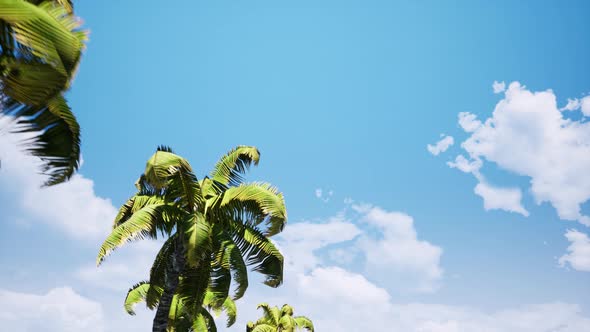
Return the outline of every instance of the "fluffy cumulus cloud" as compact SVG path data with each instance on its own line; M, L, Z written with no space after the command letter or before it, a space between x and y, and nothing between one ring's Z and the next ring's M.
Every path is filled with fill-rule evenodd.
M277 240L278 244L285 253L286 266L296 271L303 270L308 270L317 266L320 264L320 259L315 255L314 251L330 245L349 241L361 234L361 230L345 218L341 213L340 215L330 218L325 222L318 223L310 222L302 222L289 225L284 232L277 236Z
M103 310L101 305L78 294L69 287L51 289L47 294L41 295L0 290L0 320L3 330L18 332L40 331L57 332L77 332L81 331L92 332L101 332L105 331Z
M590 226L590 218L582 213L581 205L590 199L590 176L587 171L590 167L590 123L583 118L579 120L572 120L564 117L562 110L580 111L583 116L590 116L590 96L579 100L570 100L564 108L558 108L555 94L550 90L535 92L529 90L517 82L512 82L504 92L504 98L498 102L491 117L484 120L478 120L476 115L469 113L459 113L459 125L470 136L460 144L469 157L459 156L449 166L474 175L480 182L475 192L484 198L486 209L501 209L525 215L529 214L520 202L522 195L519 188L498 188L489 186L480 171L484 163L493 163L501 169L530 179L530 191L537 204L550 203L556 210L559 217L565 220L575 220Z
M440 263L442 252L441 248L427 241L419 239L414 224L413 218L403 213L387 211L379 207L368 205L352 205L352 213L341 213L325 221L317 222L302 222L290 225L284 232L277 236L277 243L285 254L286 266L293 271L308 273L318 267L333 264L340 264L344 266L357 261L365 274L374 277L375 281L390 285L397 291L418 292L430 292L436 289L443 273Z
M366 268L367 274L382 282L397 285L396 291L432 292L438 288L438 283L444 274L440 264L440 260L443 249L425 240L419 240L412 217L404 213L387 211L379 207L368 205L356 205L352 208L360 214L360 221L377 231L378 237L374 236L375 232L363 234L358 241L358 247L363 252L366 259Z
M559 110L562 111L575 111L580 110L584 116L589 117L590 115L590 96L586 96L580 99L575 98L573 99L568 99L568 101L566 105Z
M70 236L82 240L90 239L95 240L104 237L108 232L109 224L116 214L116 210L109 199L101 198L95 194L93 181L80 175L76 175L66 183L46 188L39 187L44 183L45 177L39 174L39 159L24 154L20 145L24 137L11 134L0 134L0 159L2 163L0 170L0 196L2 200L1 206L6 206L2 210L6 218L28 225L32 222L41 222L58 228ZM0 128L6 128L6 123L0 123Z
M267 302L273 305L291 304L295 309L295 314L310 316L317 330L357 332L386 330L416 332L530 332L547 331L579 332L590 329L590 319L584 316L579 306L560 302L530 305L489 312L473 308L441 304L417 303L396 303L396 293L391 292L391 284L398 283L391 271L392 265L397 273L421 280L415 286L424 286L424 280L431 287L442 273L439 261L442 249L424 240L419 240L411 216L369 205L353 205L353 212L340 214L327 220L309 221L291 224L276 240L289 263L285 268L285 284L277 289L270 290L266 287L253 283L245 298L238 302L238 327L262 314L254 309L257 303ZM329 253L339 252L338 256L365 255L372 251L388 264L375 263L376 257L366 256L365 269L355 270L344 267L339 260L331 260L325 251ZM386 274L389 278L373 279L379 273ZM374 247L369 247L369 242L374 242ZM387 247L391 243L396 247Z
M429 144L427 146L427 150L432 154L436 156L444 152L451 146L454 144L454 138L450 136L444 136L443 134L443 136L437 143L433 145Z
M567 249L568 253L559 258L559 263L562 267L568 265L577 270L590 272L590 237L586 234L576 230L568 230L565 235L565 236L571 244Z
M491 210L498 209L521 214L525 216L529 216L529 213L523 206L521 202L522 198L522 191L518 188L506 188L496 187L484 182L479 182L474 189L474 192L484 200L484 206L485 210Z

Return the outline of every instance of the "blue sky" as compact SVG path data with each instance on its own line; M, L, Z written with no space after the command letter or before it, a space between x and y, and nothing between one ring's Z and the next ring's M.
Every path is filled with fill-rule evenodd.
M25 297L24 304L56 306L54 298L70 298L77 311L96 331L145 330L152 320L149 311L128 318L120 307L128 287L146 272L157 244L134 244L114 254L98 271L92 267L98 246L110 226L112 212L134 191L133 184L158 144L167 144L191 162L199 177L207 173L221 155L237 144L255 145L262 151L261 163L247 178L274 183L286 196L290 225L277 241L290 263L285 286L275 291L252 285L240 307L238 325L256 318L255 306L257 302L294 303L296 312L310 316L324 332L375 330L384 324L417 331L581 331L590 325L590 232L583 217L589 213L590 177L586 172L590 130L585 121L590 114L590 47L587 42L590 4L585 1L303 1L223 1L179 1L165 6L156 2L78 1L76 11L92 34L69 99L83 129L83 168L74 182L48 190L37 190L32 159L21 156L9 143L13 137L1 137L0 206L2 213L0 251L1 281L0 308L9 313L8 299ZM374 325L337 325L355 317L345 309L356 304L353 288L366 295L358 314ZM446 165L460 155L483 166L467 173ZM452 136L454 144L436 157L426 149L443 138L442 134ZM45 314L32 312L15 331L33 331ZM76 331L83 326L52 317L55 331ZM313 290L324 291L323 304L337 308L327 315ZM371 261L381 249L385 265ZM515 317L530 317L530 323L517 323ZM495 124L486 128L485 119L493 119ZM485 123L478 125L469 113Z

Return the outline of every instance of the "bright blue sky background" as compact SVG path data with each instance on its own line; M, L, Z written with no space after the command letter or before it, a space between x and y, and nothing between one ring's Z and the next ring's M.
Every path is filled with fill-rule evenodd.
M205 174L223 153L238 144L256 145L262 152L261 163L249 178L269 181L284 191L291 223L326 218L344 209L344 198L370 203L388 210L405 212L414 218L418 236L444 249L440 264L445 271L439 291L427 294L390 294L394 303L419 302L459 305L491 310L526 304L560 301L579 304L586 315L590 315L590 274L557 266L569 243L563 233L573 227L587 233L587 228L572 221L561 221L549 203L538 206L527 192L528 180L486 165L487 175L498 184L520 185L524 194L523 203L532 214L528 217L502 211L484 211L481 198L472 193L476 180L444 165L456 154L433 157L425 146L438 140L441 133L453 135L458 143L467 137L457 125L458 112L470 112L487 119L501 97L492 93L492 81L519 81L533 91L553 89L561 105L590 91L590 47L588 43L590 2L584 1L257 1L170 1L77 1L76 10L92 34L69 99L83 130L83 176L93 180L97 196L109 198L117 208L133 191L133 183L158 144L169 145L191 162L199 177ZM22 227L5 220L1 225L0 264L9 271L28 270L31 277L1 276L0 280L8 289L41 293L62 284L61 269L72 270L93 260L98 243L69 242L52 226ZM313 193L317 187L335 192L328 203L318 200ZM10 213L10 205L0 203L0 210ZM49 269L47 279L34 274ZM10 197L10 191L0 193L0 198ZM81 285L76 291L88 296Z

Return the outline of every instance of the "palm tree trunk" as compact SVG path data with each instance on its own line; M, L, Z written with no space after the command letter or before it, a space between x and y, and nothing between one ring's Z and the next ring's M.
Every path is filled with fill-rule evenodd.
M171 266L166 273L164 291L160 299L153 322L153 332L166 332L168 324L169 313L173 298L179 283L179 277L181 272L184 268L186 260L184 253L184 248L181 235L177 239Z

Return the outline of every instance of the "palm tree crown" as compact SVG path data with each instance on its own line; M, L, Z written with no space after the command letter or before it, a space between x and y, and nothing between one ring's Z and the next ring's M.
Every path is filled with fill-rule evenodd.
M214 308L221 308L228 297L232 280L235 285L232 298L236 300L242 297L248 286L247 266L267 277L264 283L272 287L280 286L283 278L283 257L269 238L282 230L287 217L283 195L269 184L259 182L243 183L243 176L249 166L258 164L260 154L255 147L239 146L221 158L210 175L198 180L186 160L165 147L161 147L148 161L144 172L136 184L138 192L123 205L114 221L113 230L100 248L97 263L101 263L109 253L126 242L146 237L156 239L160 233L168 237L154 260L144 298L149 308L157 308L153 332L174 328L170 313L176 297L196 331L212 322L203 311L206 295L210 294L207 304Z
M286 304L281 308L276 307L271 307L266 303L260 303L258 308L263 310L263 317L255 322L249 322L247 325L247 332L293 332L302 329L312 332L314 331L313 323L310 319L304 316L293 316L293 308Z

